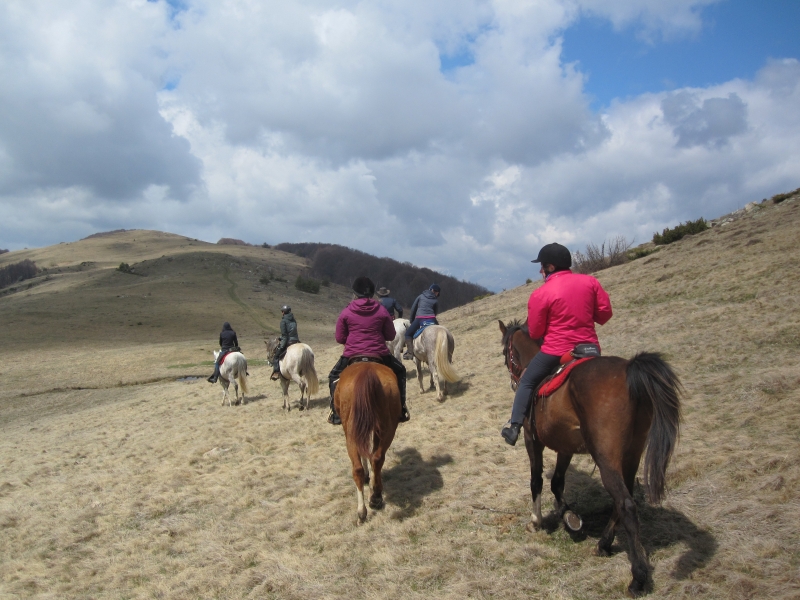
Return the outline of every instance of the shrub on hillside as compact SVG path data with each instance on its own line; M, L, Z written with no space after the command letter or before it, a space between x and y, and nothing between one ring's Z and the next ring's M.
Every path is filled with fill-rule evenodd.
M320 282L316 280L298 275L298 276L295 282L295 288L301 291L309 293L315 294L319 293L320 287Z
M637 248L628 250L627 255L628 260L630 261L645 257L656 252L661 248L658 247L653 247L649 248Z
M618 236L608 242L603 242L600 247L594 244L587 245L585 254L578 251L573 254L573 271L584 274L593 273L617 265L623 264L628 261L627 252L633 242L628 242L624 236Z
M661 234L654 233L653 238L653 242L657 245L664 245L672 243L681 239L687 235L691 235L699 233L708 229L708 223L702 217L694 221L688 221L673 228L665 228Z
M134 272L134 268L129 265L128 263L122 262L116 270L117 270L124 273L133 274Z
M10 251L7 249L0 249L0 254L8 253Z
M34 277L37 273L38 269L33 261L26 259L25 260L0 268L0 288Z
M778 204L790 198L795 195L800 194L800 187L790 192L778 194L774 195L771 200L774 204Z

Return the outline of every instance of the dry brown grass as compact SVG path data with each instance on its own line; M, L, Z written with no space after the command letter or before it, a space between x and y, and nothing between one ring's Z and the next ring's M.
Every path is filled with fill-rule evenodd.
M623 535L613 558L594 557L594 547L611 505L589 458L578 456L568 474L566 494L587 522L587 539L574 541L561 529L530 534L523 527L529 516L528 463L524 447L510 448L498 436L512 400L502 360L497 319L521 318L532 284L444 313L441 320L456 336L455 365L464 378L443 404L409 386L412 421L401 425L385 466L386 509L371 513L365 526L355 527L355 495L341 430L325 424L327 399L320 393L307 413L282 413L279 385L268 381L268 366L251 366L252 396L244 407L221 408L219 389L202 381L176 382L178 376L203 373L222 318L234 323L244 347L259 356L263 328L249 314L276 326L283 297L270 288L252 294L247 267L229 270L241 305L232 300L224 273L170 270L179 257L148 278L109 273L121 260L132 264L148 257L105 251L100 238L93 252L109 254L103 265L0 298L0 309L16 346L3 348L0 366L0 597L175 598L614 598L622 596L630 577ZM687 390L682 438L669 472L670 494L661 508L639 503L644 542L654 566L655 598L794 598L800 595L798 493L800 482L800 319L797 312L800 202L788 201L666 247L655 255L600 272L598 276L611 295L616 316L599 332L605 353L629 356L639 349L663 351L681 375ZM332 343L333 319L346 300L345 290L333 290L334 298L301 295L290 287L303 338L312 338L321 376L334 362L340 347ZM269 249L209 246L203 250L235 256L246 266L270 260L273 267L302 268ZM150 302L119 309L115 276L132 278L125 286L148 285ZM69 245L36 251L58 264L100 260ZM197 250L181 238L150 248L155 258ZM148 319L162 327L109 324L114 314ZM546 452L546 468L553 468L554 454Z

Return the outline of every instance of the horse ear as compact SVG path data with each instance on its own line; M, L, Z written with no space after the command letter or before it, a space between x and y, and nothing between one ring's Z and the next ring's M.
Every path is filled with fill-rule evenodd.
M507 329L505 325L502 321L503 320L498 320L499 326L500 329L504 336L507 330Z

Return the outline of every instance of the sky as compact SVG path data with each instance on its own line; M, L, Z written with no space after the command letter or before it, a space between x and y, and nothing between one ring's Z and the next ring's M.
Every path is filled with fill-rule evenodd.
M0 12L0 247L13 250L73 241L99 231L140 228L166 231L212 242L226 236L254 243L331 242L427 267L498 290L518 286L538 271L531 261L544 243L560 242L575 252L620 236L636 244L650 240L655 231L701 217L711 219L800 185L800 6L796 0L476 0L265 1L255 0L4 0Z

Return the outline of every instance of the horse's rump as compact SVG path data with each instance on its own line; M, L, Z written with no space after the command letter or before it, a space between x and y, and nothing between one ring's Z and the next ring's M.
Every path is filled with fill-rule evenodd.
M283 360L285 362L291 359L294 363L295 370L299 376L305 379L309 395L317 394L319 387L319 383L314 363L315 357L313 352L309 346L303 343L298 343L291 344L287 349L287 353Z
M393 431L384 431L387 427L391 428L393 414L395 427L400 411L399 391L395 375L391 369L383 365L370 362L359 362L347 367L342 373L335 392L337 409L347 429L347 437L351 439L362 456L371 457L374 451L374 441L383 437L393 437Z
M439 326L440 328L436 330L436 342L435 353L436 367L438 371L447 382L454 383L460 380L460 377L452 366L451 359L451 347L452 335L443 327Z

